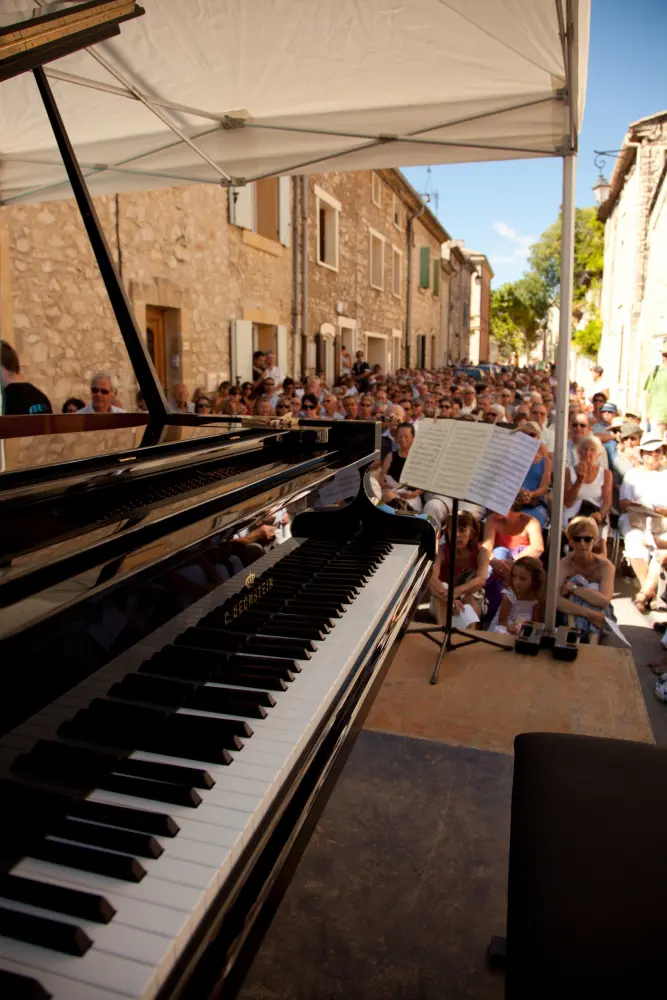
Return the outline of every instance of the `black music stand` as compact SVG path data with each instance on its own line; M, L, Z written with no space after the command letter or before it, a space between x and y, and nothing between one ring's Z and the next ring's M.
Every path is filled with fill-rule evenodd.
M422 634L439 646L440 651L431 678L430 684L436 684L438 680L441 664L445 654L471 644L482 643L505 650L511 650L513 646L465 631L452 625L454 601L454 592L456 571L455 558L459 500L453 497L452 518L452 526L450 540L450 547L452 555L450 559L447 601L446 621L444 625L433 625L419 626L407 629L407 634ZM454 644L451 638L456 635L464 636L465 640ZM435 637L436 633L443 635L441 640Z

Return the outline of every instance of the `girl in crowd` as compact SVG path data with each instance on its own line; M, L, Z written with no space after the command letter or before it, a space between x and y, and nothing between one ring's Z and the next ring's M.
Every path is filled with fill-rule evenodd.
M480 620L486 609L484 586L488 572L489 560L489 552L480 544L478 523L471 513L462 510L457 519L457 532L454 556L455 566L454 611L459 613L464 603L472 606ZM429 585L429 589L432 596L431 611L439 624L445 623L448 585L452 554L451 540L452 520L450 516L447 526L447 532L443 542L439 548Z
M494 615L501 601L503 586L507 585L514 560L519 556L539 558L545 550L541 528L537 519L523 512L518 497L507 516L494 513L490 514L485 523L483 544L490 554L490 569L485 588L490 613Z
M604 449L598 438L594 436L583 438L576 450L577 464L568 466L568 473L565 478L564 493L563 528L567 528L569 521L579 513L592 518L598 526L599 552L606 557L606 539L608 532L607 518L612 502L612 473L601 465Z
M541 527L545 528L548 517L548 510L546 506L546 495L548 491L551 478L551 460L545 444L541 440L540 430L537 424L531 421L521 421L521 432L534 439L540 441L540 445L536 453L531 466L526 474L517 498L522 512L537 519Z
M275 411L275 415L279 417L286 417L291 415L290 401L284 396L280 396L276 404Z
M504 590L500 605L490 626L490 631L502 632L518 635L522 624L530 622L544 622L544 596L545 572L540 560L527 556L522 556L512 566L508 580L508 587Z
M314 419L319 417L320 411L320 406L318 398L314 393L309 392L304 394L301 401L302 413L301 415L305 418Z
M614 586L614 566L606 557L596 554L593 550L598 537L598 523L590 517L578 516L569 521L566 534L573 550L560 561L558 580L559 589L558 610L569 617L568 623L576 625L591 643L597 644L604 632L605 618L614 616L611 604Z

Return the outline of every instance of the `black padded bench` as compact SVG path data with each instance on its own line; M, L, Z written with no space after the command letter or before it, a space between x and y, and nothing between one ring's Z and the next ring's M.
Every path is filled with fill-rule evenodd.
M515 740L515 764L512 803L509 874L505 1000L667 1000L667 750L653 745L583 736L552 734L521 734Z

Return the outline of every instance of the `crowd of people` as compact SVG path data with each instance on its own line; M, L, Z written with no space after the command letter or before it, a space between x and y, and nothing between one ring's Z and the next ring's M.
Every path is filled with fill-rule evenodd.
M359 350L354 360L343 347L340 376L330 386L322 373L297 381L282 370L272 352L255 351L251 379L238 384L223 380L215 393L176 384L169 405L174 412L236 416L284 416L328 420L374 420L381 423L381 458L371 474L377 503L430 516L440 533L441 545L430 586L435 616L442 616L451 559L455 560L457 608L467 602L490 628L515 634L526 619L538 621L543 609L545 539L551 525L552 466L555 441L555 370L483 367L475 369L399 370L392 375L370 365ZM640 612L666 611L667 533L667 337L662 346L662 361L647 378L641 412L624 411L612 397L601 367L593 366L588 385L570 384L563 520L564 557L560 567L559 611L594 641L608 633L615 569L608 558L607 543L611 527L622 536L626 558L639 584L633 601ZM402 482L403 468L423 421L435 418L483 421L517 428L540 443L511 511L504 517L464 502L456 540L449 540L450 501ZM22 379L15 350L2 341L2 373L5 413L52 412L46 395ZM124 412L113 373L99 372L90 379L90 400L67 399L62 412L93 413ZM655 665L667 701L667 660ZM140 393L135 408L146 409Z

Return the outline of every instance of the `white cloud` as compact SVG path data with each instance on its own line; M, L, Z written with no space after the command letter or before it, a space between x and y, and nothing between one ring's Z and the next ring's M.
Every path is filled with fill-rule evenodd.
M499 235L517 246L511 258L496 258L496 262L512 262L516 260L523 260L527 259L530 247L535 241L535 237L528 235L522 235L503 221L497 221L492 224L493 230Z

